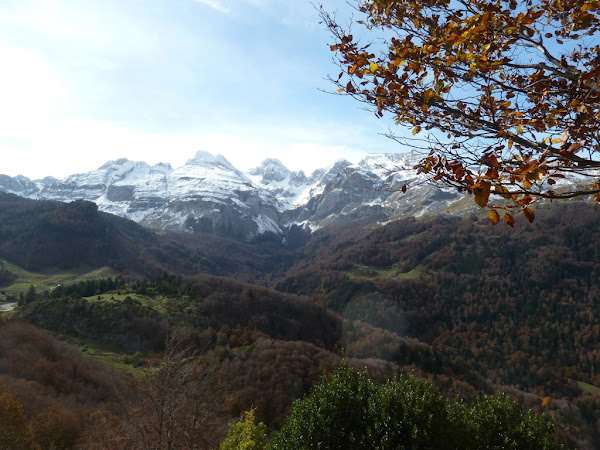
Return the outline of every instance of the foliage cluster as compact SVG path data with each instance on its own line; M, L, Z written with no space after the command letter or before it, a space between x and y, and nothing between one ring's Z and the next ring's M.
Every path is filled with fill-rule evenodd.
M107 292L125 288L125 283L122 277L119 276L115 278L103 278L96 280L87 280L58 286L49 292L49 297L55 299L66 297L76 298L83 297L89 297L95 295L99 295Z
M456 449L505 449L542 449L563 448L548 437L554 428L545 416L522 411L517 403L512 402L507 396L500 394L495 397L480 396L473 405L468 405L457 399L453 403L441 396L432 384L421 382L413 377L392 379L383 385L378 385L369 379L366 373L358 374L347 365L341 363L329 377L323 377L307 397L294 403L291 414L285 424L269 444L270 449L311 449L315 448L340 449Z
M256 423L254 409L244 412L240 420L231 426L227 434L226 440L221 443L219 450L263 450L265 446L266 436L266 426L261 422Z
M459 1L367 0L356 5L359 18L354 25L366 29L372 40L368 43L347 31L329 14L321 8L321 15L334 40L331 48L341 69L339 76L332 79L339 91L369 105L379 118L388 112L397 123L411 127L415 136L430 129L432 134L421 139L404 139L402 143L419 148L428 145L430 150L415 167L431 181L444 183L472 195L479 206L486 207L492 194L501 201L496 207L521 209L529 222L534 221L534 212L528 207L539 198L562 199L591 194L600 202L600 182L592 169L599 168L600 70L600 3L596 1L529 0ZM559 181L576 173L582 183L560 188ZM495 225L501 218L494 208L488 216ZM514 226L514 217L507 211L503 217L508 225Z

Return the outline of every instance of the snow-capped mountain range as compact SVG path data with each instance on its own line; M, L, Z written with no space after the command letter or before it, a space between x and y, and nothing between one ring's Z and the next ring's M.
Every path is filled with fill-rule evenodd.
M193 232L198 231L215 232L247 239L266 232L285 235L292 226L296 225L313 230L327 224L337 223L379 213L391 218L399 215L433 213L442 211L460 198L457 193L418 183L419 177L412 168L420 156L414 152L403 154L369 154L356 165L342 159L327 168L317 170L308 176L303 173L290 171L278 159L267 159L257 167L245 173L235 168L225 157L204 152L199 152L183 166L177 169L162 163L153 166L124 159L108 162L96 170L87 173L72 175L62 180L49 177L39 180L31 180L23 176L11 177L0 174L0 190L29 198L67 202L79 199L95 202L101 210L131 219L152 228ZM404 183L412 186L405 195L399 192Z

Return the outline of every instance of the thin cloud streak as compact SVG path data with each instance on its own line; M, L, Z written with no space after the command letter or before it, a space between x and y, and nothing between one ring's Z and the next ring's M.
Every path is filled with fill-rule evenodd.
M222 5L218 0L193 0L196 1L196 2L207 6L223 13L228 14L232 11L231 10Z

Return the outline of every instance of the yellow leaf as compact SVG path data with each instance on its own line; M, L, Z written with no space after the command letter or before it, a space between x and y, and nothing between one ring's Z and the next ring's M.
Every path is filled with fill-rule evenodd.
M495 187L494 193L500 195L505 198L511 198L512 196L507 188L499 184L496 184Z
M558 144L563 142L563 139L561 138L554 138L550 141L554 144Z
M422 127L418 126L416 127L412 130L412 134L414 135L418 134L421 130L421 128Z
M489 218L492 224L495 225L499 222L500 218L498 212L495 210L491 210L489 214Z
M481 207L485 207L489 200L491 185L491 183L486 181L481 181L472 187L475 198L475 203Z
M343 88L339 88L341 89L337 89L337 92L343 92L346 90Z
M377 63L373 62L371 62L370 65L370 70L373 74L374 73L379 69L379 65Z
M508 149L510 150L512 148L513 144L514 143L512 139L509 139L508 142Z
M522 134L523 133L523 129L521 124L520 123L517 127L517 132L518 134Z

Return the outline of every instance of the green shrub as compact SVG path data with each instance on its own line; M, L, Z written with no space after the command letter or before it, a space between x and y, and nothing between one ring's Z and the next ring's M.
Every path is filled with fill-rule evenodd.
M255 409L243 413L243 416L239 422L232 424L227 434L226 440L220 445L219 450L264 450L266 437L265 431L266 427L264 423L260 422L257 424L254 417Z
M307 397L294 403L290 416L280 431L274 437L267 448L274 449L343 449L347 450L390 449L544 449L562 448L548 437L554 426L545 416L522 411L518 405L503 394L493 397L480 397L471 407L460 400L450 402L430 383L420 381L414 377L396 378L383 385L379 385L370 380L366 373L357 373L346 364L342 362L329 377L323 377Z

